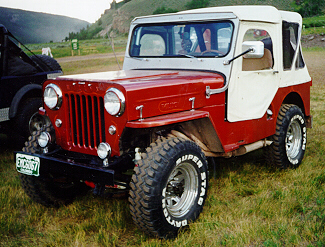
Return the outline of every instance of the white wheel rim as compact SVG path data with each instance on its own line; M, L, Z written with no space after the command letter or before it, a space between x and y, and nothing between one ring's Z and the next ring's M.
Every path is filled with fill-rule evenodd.
M289 124L286 136L285 144L286 146L286 152L288 157L292 159L296 157L299 153L301 148L302 132L301 130L300 123L296 120L295 120Z
M165 197L166 207L170 215L177 218L186 215L194 204L195 199L197 198L198 192L198 172L192 164L184 162L176 166L172 172L168 179L167 184L164 190Z

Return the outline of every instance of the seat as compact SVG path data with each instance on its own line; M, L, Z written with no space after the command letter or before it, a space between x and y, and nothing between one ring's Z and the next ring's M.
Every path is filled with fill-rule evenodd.
M242 69L244 71L252 71L259 70L272 69L273 65L273 60L271 51L268 49L264 48L264 54L262 58L243 58Z

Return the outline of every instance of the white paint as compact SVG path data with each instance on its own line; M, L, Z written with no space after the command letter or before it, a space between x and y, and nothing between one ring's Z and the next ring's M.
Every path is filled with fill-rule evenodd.
M42 48L42 55L44 55L49 56L53 58L53 55L52 55L50 47L45 47L47 48Z

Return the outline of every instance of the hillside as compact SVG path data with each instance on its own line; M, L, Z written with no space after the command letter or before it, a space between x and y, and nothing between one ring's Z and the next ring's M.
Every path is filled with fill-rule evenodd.
M0 23L7 27L8 30L13 34L22 42L27 44L30 43L43 43L53 41L53 42L62 40L69 35L69 32L77 32L81 29L86 27L91 23L77 19L64 16L41 13L8 8L0 7Z
M186 4L191 0L132 0L127 2L117 9L112 9L106 10L100 19L94 24L89 29L93 29L99 26L104 30L99 34L103 36L112 31L116 33L127 33L129 29L129 25L131 21L134 17L146 15L151 15L156 9L160 7L164 7L174 9L181 11L186 9ZM292 0L210 0L208 7L218 6L241 5L272 5L276 7L281 10L293 10L293 7L291 5Z

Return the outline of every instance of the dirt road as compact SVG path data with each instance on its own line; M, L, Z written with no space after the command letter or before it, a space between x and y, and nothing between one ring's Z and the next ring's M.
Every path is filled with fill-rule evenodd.
M79 55L66 57L59 58L55 59L60 63L64 63L69 62L80 61L94 59L101 59L114 58L114 53L107 53L103 54L94 54L82 56L77 56ZM116 55L118 57L123 57L125 54L125 52L117 52Z

